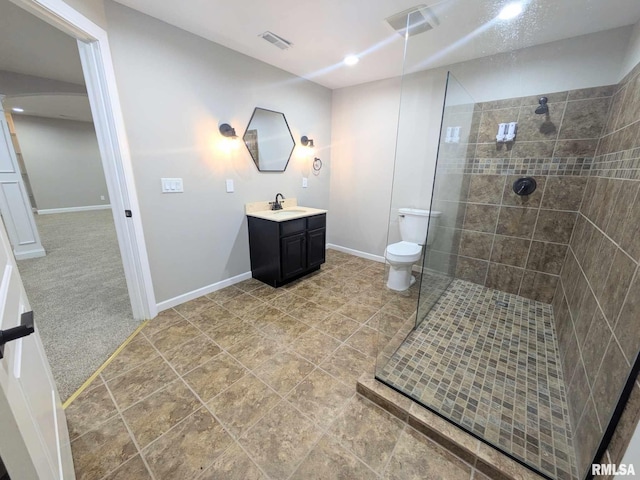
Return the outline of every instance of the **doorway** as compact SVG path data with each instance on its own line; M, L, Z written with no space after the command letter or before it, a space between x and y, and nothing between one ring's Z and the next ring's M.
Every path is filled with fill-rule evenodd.
M17 55L4 56L15 62L8 67L0 64L0 94L8 95L9 104L19 95L28 95L32 99L45 93L52 93L58 101L62 94L81 96L84 91L84 101L95 126L95 140L105 188L95 190L95 205L52 206L53 215L37 215L39 227L45 232L53 223L57 230L68 230L81 247L83 243L92 245L94 255L103 262L103 266L119 268L119 279L104 279L95 267L97 262L89 260L85 272L75 272L75 282L89 288L85 296L77 288L55 281L55 275L45 283L40 280L41 296L29 284L29 268L20 263L19 268L24 271L26 289L32 300L37 325L41 326L49 357L53 345L66 353L51 362L62 399L67 398L126 338L142 320L154 317L157 313L144 241L117 95L115 91L106 33L61 1L46 2L46 9L40 1L22 0L15 2L18 6L5 2L13 18L19 17L31 25L38 23L39 34L2 43L23 48L30 45L37 53L49 45L37 45L34 40L48 34L51 38L63 36L75 55L75 68L58 69L71 72L76 78L60 78L55 66L31 57L31 66L22 70ZM93 305L75 309L74 315L68 315L74 302L69 300L93 296ZM95 314L101 310L117 313L122 321L120 328L107 316ZM57 368L64 365L75 376L68 382ZM55 209L104 206L111 210L82 209L60 212ZM23 177L34 188L27 157ZM105 302L105 297L119 297L118 309ZM48 75L27 68L49 67L53 73ZM56 52L44 58L55 58L61 64L65 54ZM89 287L86 274L95 276L94 287ZM68 274L76 266L72 259L65 268ZM39 209L46 210L44 203L36 200L32 203ZM59 318L72 316L74 320L63 325ZM91 241L82 241L88 234L98 232ZM117 295L96 295L96 289L101 293L118 291ZM68 365L70 361L83 365L82 369ZM44 328L44 322L56 318L48 328ZM52 309L56 296L60 301L58 307ZM32 90L16 91L16 85ZM127 304L126 313L122 306L122 298ZM76 223L75 235L69 226ZM46 257L29 262L52 260ZM56 239L58 247L66 242ZM15 81L16 75L27 81ZM65 348L60 349L61 342L67 342ZM58 186L60 192L70 189ZM38 189L32 188L37 199ZM104 244L97 241L109 240Z

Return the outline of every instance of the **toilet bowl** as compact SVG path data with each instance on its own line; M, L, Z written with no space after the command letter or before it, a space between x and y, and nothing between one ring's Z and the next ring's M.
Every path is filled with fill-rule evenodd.
M385 251L385 257L390 265L387 287L392 290L399 291L406 290L417 281L411 274L413 265L421 259L423 248L423 244L427 239L427 245L432 244L435 233L435 227L441 212L407 208L400 208L399 213L399 224L402 241L388 245ZM429 229L429 235L426 234Z

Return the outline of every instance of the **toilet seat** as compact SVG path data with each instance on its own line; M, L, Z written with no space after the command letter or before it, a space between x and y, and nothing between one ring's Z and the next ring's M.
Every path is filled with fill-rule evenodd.
M403 241L388 245L385 254L386 258L391 262L408 263L412 263L419 260L422 252L422 246L411 242Z

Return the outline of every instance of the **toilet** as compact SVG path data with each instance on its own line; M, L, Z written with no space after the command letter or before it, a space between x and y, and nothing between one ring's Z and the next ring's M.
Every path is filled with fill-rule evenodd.
M413 264L420 260L423 250L423 244L427 238L427 245L431 245L433 241L436 227L441 212L409 208L399 208L399 228L402 241L388 245L385 251L385 258L390 263L390 268L387 286L390 290L401 291L406 290L415 283L415 277L411 275ZM427 237L427 227L430 233Z

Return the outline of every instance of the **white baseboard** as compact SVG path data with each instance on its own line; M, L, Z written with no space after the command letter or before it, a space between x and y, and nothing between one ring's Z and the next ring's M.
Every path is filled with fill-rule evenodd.
M44 257L46 254L44 248L40 248L36 249L27 251L23 251L19 253L14 252L14 256L16 260L21 260L35 258Z
M86 211L111 209L111 204L105 205L93 205L89 206L69 207L62 208L44 209L38 209L37 212L40 215L49 214L64 213Z
M204 287L191 291L158 303L157 308L159 312L173 307L194 299L221 289L238 283L245 280L252 278L251 271L241 274Z
M385 263L385 258L382 256L372 254L349 248L327 243L326 245L327 249L331 249L363 258L381 263Z

